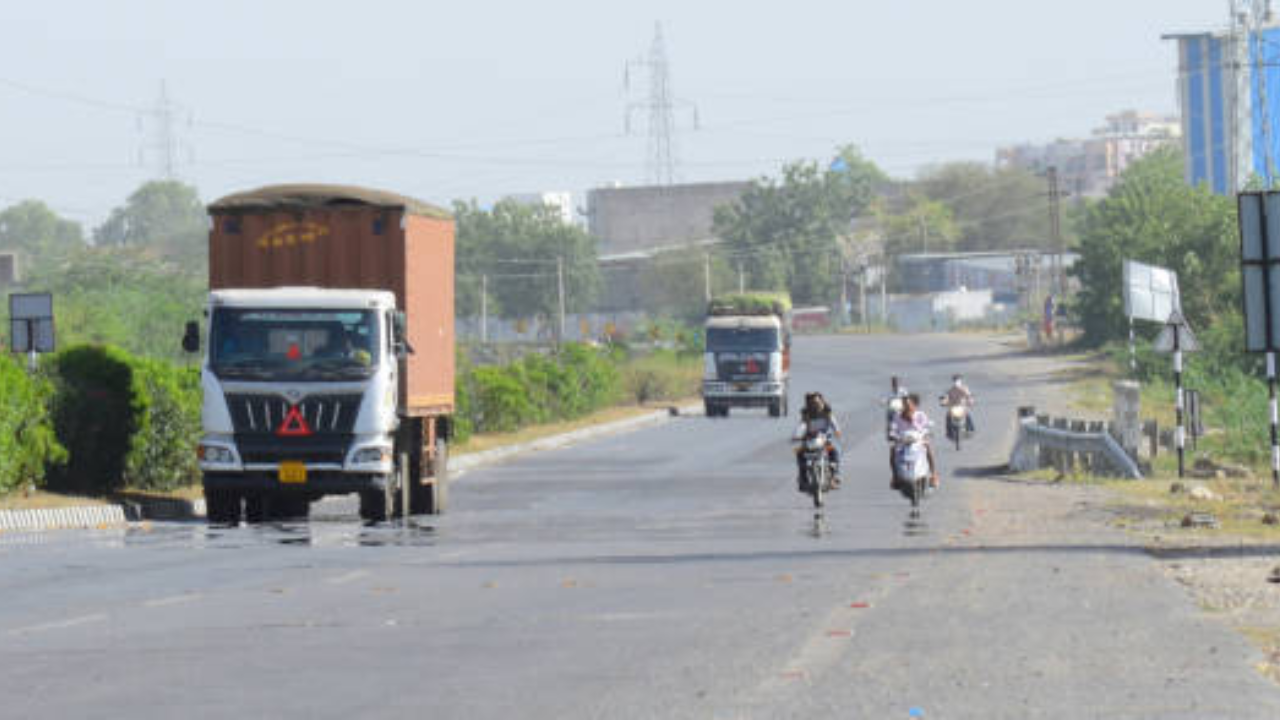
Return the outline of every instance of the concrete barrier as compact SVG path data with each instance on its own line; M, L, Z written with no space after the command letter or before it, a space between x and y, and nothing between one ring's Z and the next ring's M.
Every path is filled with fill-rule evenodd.
M18 510L0 510L0 531L27 531L57 529L78 529L120 526L127 524L128 520L124 507L120 505L102 505Z

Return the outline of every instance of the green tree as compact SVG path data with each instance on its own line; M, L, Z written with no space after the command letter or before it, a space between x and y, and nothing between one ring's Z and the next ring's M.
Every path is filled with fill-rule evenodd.
M883 172L850 145L840 149L836 161L823 170L816 162L795 162L784 167L779 179L763 178L754 182L736 203L716 209L713 231L725 242L731 261L744 263L752 289L789 291L798 303L830 303L838 297L840 271L852 219L866 211L879 188L888 181Z
M961 232L950 207L944 203L916 195L904 209L892 214L881 209L875 209L883 235L885 251L890 256L919 253L952 251Z
M36 267L52 262L86 246L80 224L62 218L41 201L29 200L11 206L0 212L0 250L15 250L20 252Z
M595 239L579 227L564 223L553 209L529 206L511 201L501 201L488 211L471 202L455 202L454 212L457 225L456 282L457 311L460 316L474 316L480 312L480 277L488 275L488 310L491 315L509 317L550 316L558 312L557 259L563 258L567 312L577 312L587 310L597 297L601 282L598 265Z
M208 233L208 222L205 208L195 188L177 181L151 181L144 184L132 193L124 206L114 209L104 224L94 231L94 243L100 246L145 248L164 256L191 259L205 258Z
M1045 180L1022 168L994 168L988 164L976 162L954 162L944 164L925 172L913 188L928 199L945 204L950 210L958 232L954 246L961 251L980 251L1046 247L1050 239Z
M1099 344L1127 336L1127 323L1123 309L1122 284L1123 260L1130 259L1170 268L1178 273L1183 312L1194 329L1206 329L1218 323L1239 323L1240 283L1238 265L1238 242L1235 205L1231 198L1216 195L1203 186L1189 187L1184 180L1182 156L1177 148L1166 148L1147 156L1130 167L1106 198L1090 206L1084 215L1079 242L1080 259L1071 272L1082 284L1074 307L1090 343Z

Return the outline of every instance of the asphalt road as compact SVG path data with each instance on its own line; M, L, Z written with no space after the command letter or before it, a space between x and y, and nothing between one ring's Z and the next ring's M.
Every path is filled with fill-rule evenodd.
M1250 667L1260 657L1226 627L1204 616L1149 558L1103 536L996 548L964 542L975 511L965 482L1007 458L1015 406L1055 390L1044 379L1013 381L1025 361L990 340L960 337L798 338L794 390L821 389L835 403L845 427L845 485L817 523L808 499L795 491L786 423L747 411L726 419L688 418L471 473L452 489L452 513L415 527L362 527L348 514L321 514L308 524L211 530L199 524L157 524L124 532L66 532L0 537L0 717L27 718L737 718L1280 718L1280 693ZM945 487L927 503L922 523L909 522L905 501L889 491L879 398L895 371L914 389L936 397L953 371L965 372L979 397L979 435L962 452L941 451Z

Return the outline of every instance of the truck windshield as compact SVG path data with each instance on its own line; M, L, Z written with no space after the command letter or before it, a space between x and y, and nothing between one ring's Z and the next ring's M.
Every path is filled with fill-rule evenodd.
M279 379L301 381L316 381L365 378L371 375L380 358L376 315L372 311L350 310L238 309L223 308L214 310L211 325L210 346L212 371L220 377L258 380Z
M778 330L774 328L707 328L706 349L710 352L754 350L759 351L773 351L779 348Z

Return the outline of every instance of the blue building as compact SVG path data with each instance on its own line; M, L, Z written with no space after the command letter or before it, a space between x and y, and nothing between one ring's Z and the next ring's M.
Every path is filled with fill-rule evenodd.
M1256 180L1270 186L1277 178L1280 161L1280 132L1275 132L1280 118L1280 26L1271 25L1259 28L1165 36L1178 42L1179 60L1178 86L1187 181L1193 184L1205 183L1217 194L1233 194Z

